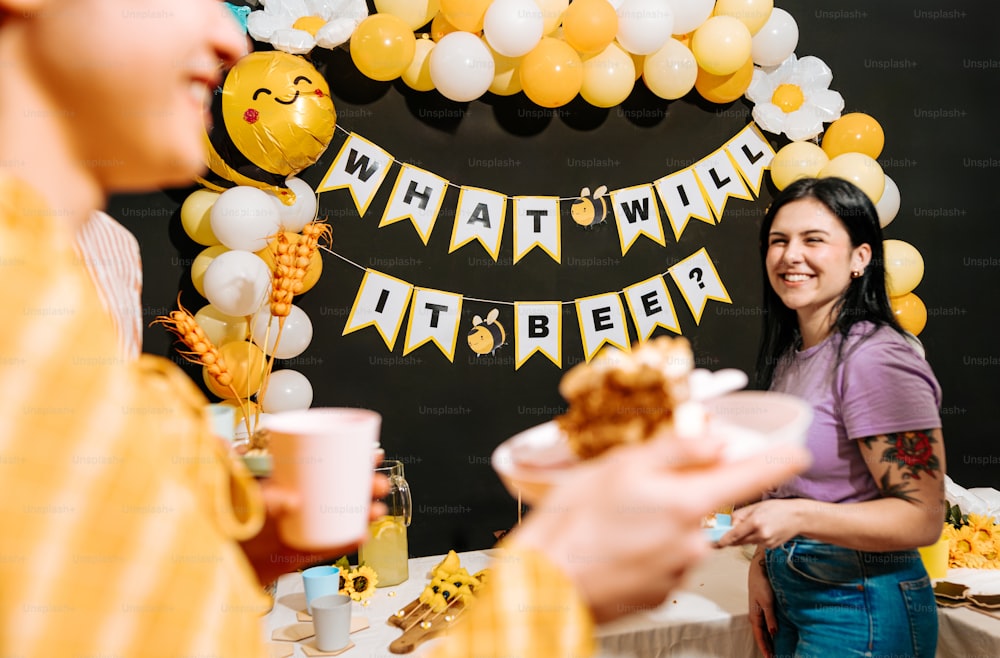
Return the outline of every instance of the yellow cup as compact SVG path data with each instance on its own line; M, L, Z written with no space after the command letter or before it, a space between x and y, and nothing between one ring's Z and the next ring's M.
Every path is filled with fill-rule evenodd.
M934 544L924 547L918 549L924 565L931 579L940 579L946 577L948 569L949 551L949 540L943 536Z

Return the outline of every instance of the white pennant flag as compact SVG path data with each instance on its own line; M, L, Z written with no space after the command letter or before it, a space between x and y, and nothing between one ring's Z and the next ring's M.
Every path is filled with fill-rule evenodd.
M538 197L521 196L513 198L513 211L514 261L515 265L528 251L537 246L559 264L561 260L561 252L559 202L558 197Z
M742 178L725 150L721 148L692 166L701 184L704 189L717 219L721 222L727 199L733 197L748 200L753 199Z
M619 235L622 255L624 256L640 234L645 235L660 245L665 246L665 239L652 184L642 184L629 188L625 188L611 192L612 204Z
M732 303L730 296L724 286L706 249L703 248L669 269L669 273L680 290L698 325L708 299L712 299L726 303Z
M453 252L473 240L478 240L495 262L498 257L505 217L507 197L503 194L478 188L463 186L460 192L449 252Z
M350 313L342 335L350 333L369 326L374 326L391 352L397 337L412 294L413 286L405 281L371 270L366 270Z
M385 226L409 218L426 246L444 199L448 184L445 179L432 173L410 165L403 164L392 191L389 202L383 214L379 227Z
M625 314L621 299L618 293L606 293L576 300L577 313L580 326L585 358L588 363L605 343L615 346L625 351L630 351Z
M749 187L753 190L755 195L759 195L765 169L769 166L776 153L753 122L728 142L724 146Z
M679 242L682 234L688 223L689 219L694 218L709 224L715 223L711 210L705 197L705 193L691 168L686 168L657 180L654 184L665 210L676 240Z
M405 340L403 354L406 355L427 342L432 342L453 362L459 326L463 299L461 295L442 291L420 288L416 288L413 296Z
M338 189L348 188L361 215L365 214L378 189L388 173L394 159L389 153L365 139L352 133L345 142L317 189L317 193Z
M534 353L540 352L550 359L557 367L562 368L562 321L562 304L558 302L515 302L515 369L519 369Z
M643 341L649 338L658 325L680 335L681 331L676 315L674 307L662 275L657 275L646 280L628 287L624 291L631 315L636 326L639 341Z

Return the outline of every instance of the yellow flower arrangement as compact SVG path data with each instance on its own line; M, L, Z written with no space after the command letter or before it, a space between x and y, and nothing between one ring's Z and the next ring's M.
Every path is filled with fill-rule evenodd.
M949 542L949 567L958 567L982 569L1000 569L1000 527L994 517L973 514L963 515L957 505L949 509L948 518L944 525L944 536Z
M370 566L362 565L351 571L349 581L346 585L343 593L349 595L354 601L365 601L374 595L378 579L377 573Z

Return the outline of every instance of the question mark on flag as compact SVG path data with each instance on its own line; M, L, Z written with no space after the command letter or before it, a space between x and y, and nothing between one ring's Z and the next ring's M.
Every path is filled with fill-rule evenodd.
M698 283L700 289L704 289L705 285L702 281L703 273L702 269L697 267L692 269L689 273L689 279L696 279Z

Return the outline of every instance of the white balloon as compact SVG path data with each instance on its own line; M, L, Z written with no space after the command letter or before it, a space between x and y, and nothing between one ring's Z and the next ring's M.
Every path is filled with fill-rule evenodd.
M274 197L259 189L247 186L237 186L222 193L213 205L210 212L210 221L213 232L222 244L234 250L257 251L267 246L270 237L280 231L279 203Z
M429 55L429 71L431 79L438 91L447 98L457 102L467 102L480 97L488 90L494 79L495 63L487 45L478 37L468 32L456 31L446 35L438 42Z
M638 55L646 55L654 53L663 47L674 31L674 16L668 0L625 0L617 10L618 20L617 40L626 51Z
M286 180L286 185L296 196L295 202L290 206L285 205L272 192L267 192L275 201L279 210L279 217L282 230L298 233L310 222L316 217L317 209L317 197L310 185L297 177L291 177Z
M287 369L273 371L268 378L267 387L261 401L261 407L263 411L270 414L305 409L309 408L312 403L313 395L313 389L308 379L298 371Z
M233 250L221 254L210 263L204 275L204 286L206 297L221 313L231 316L244 316L256 313L264 302L270 288L271 273L264 261L255 254L247 251Z
M501 55L508 57L520 57L531 51L539 42L542 36L544 25L544 18L541 10L533 0L493 0L486 12L484 18L484 35L490 46Z
M877 203L875 204L879 220L880 226L884 228L893 221L899 210L901 202L900 193L897 184L886 174L883 192Z
M715 4L714 0L668 0L668 3L673 11L674 21L673 34L683 35L693 31L711 16Z
M275 344L278 338L279 319L271 316L270 307L265 307L256 313L252 319L250 327L252 339L267 355L273 355L279 359L287 359L296 357L307 349L312 339L313 333L312 323L307 314L299 306L292 305L289 315L285 318L280 339L275 349ZM268 323L271 327L268 332Z
M774 7L769 18L762 28L752 37L751 46L751 57L754 63L763 67L772 67L780 65L793 53L797 45L799 33L797 24L791 14L780 8Z

